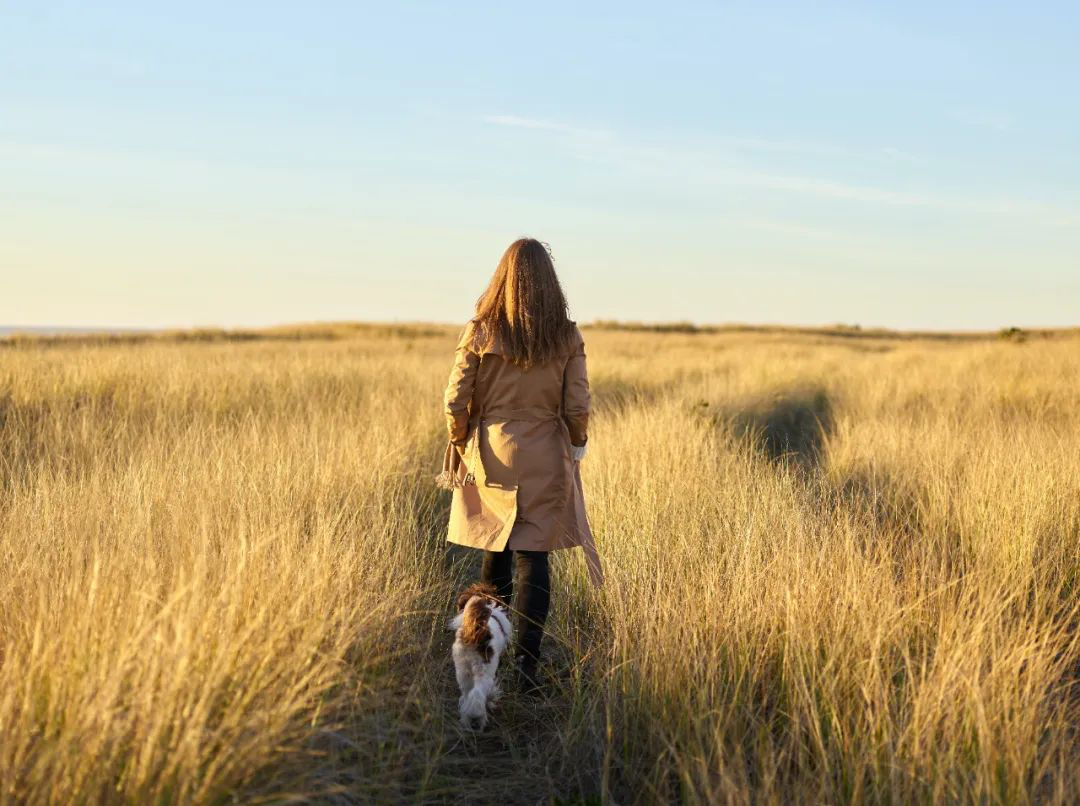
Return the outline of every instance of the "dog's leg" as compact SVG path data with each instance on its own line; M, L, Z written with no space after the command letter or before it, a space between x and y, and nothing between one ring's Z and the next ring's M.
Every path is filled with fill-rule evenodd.
M482 730L486 725L487 721L488 699L492 681L487 674L487 665L477 656L471 664L471 687L467 693L462 696L459 706L462 725L469 730L476 729Z
M455 663L455 669L456 677L459 689L462 695L467 694L472 689L474 682L469 663Z
M499 691L495 676L497 668L497 657L482 665L479 670L474 685L479 693L485 711L492 709L499 695Z
M455 643L452 652L455 668L456 678L460 693L459 700L459 713L464 724L466 720L465 714L466 700L474 685L473 666L468 650Z
M458 685L460 692L459 703L464 701L464 700L474 687L474 681L470 673L466 670L464 670L459 667L456 674Z
M502 693L497 677L497 673L500 655L496 654L489 663L485 672L490 680L490 688L488 698L488 708L493 710Z

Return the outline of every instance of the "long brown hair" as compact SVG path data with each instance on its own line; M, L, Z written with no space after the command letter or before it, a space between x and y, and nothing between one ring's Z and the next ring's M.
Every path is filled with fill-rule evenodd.
M531 238L521 238L510 245L503 255L487 288L477 301L474 322L476 326L475 344L479 351L489 350L499 341L504 358L526 369L542 364L562 353L569 347L575 324L569 319L567 303L546 244Z

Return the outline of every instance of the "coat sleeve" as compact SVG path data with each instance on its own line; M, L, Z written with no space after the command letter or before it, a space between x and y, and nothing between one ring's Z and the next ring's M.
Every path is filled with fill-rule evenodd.
M581 446L587 443L587 432L590 407L590 396L584 342L578 332L575 348L565 367L563 377L563 390L562 415L569 431L572 445Z
M469 408L471 404L480 357L472 348L472 326L468 325L464 330L458 343L444 398L444 409L450 442L456 445L464 445L468 435Z

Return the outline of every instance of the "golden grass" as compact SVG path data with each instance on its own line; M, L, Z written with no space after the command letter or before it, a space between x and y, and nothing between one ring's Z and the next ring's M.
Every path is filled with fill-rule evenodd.
M1068 802L1080 791L1078 573L1080 562L1080 341L1076 338L930 340L790 331L586 332L596 405L590 452L583 467L587 499L610 581L602 591L589 588L580 556L559 554L550 648L554 695L538 703L506 697L490 731L477 737L459 732L444 619L454 589L475 572L475 556L442 543L448 500L431 485L444 442L439 402L455 333L450 328L337 326L258 333L14 342L0 357L0 802L434 801L472 803L585 799L620 802Z

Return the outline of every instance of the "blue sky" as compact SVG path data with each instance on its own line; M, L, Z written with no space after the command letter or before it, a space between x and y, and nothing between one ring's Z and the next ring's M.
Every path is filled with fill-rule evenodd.
M525 233L550 242L576 317L717 322L848 323L934 329L1080 325L1080 8L1074 4L1022 4L510 3L60 3L37 0L0 6L0 325L233 326L321 320L465 320L507 243Z

